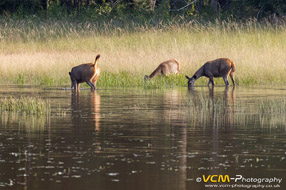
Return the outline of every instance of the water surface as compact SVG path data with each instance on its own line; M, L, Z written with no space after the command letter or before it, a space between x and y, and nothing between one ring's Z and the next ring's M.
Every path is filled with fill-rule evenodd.
M212 91L205 87L199 87L189 90L185 88L158 90L132 89L100 89L95 92L88 90L81 90L79 94L57 88L0 86L0 98L7 97L34 96L50 100L51 106L51 113L46 115L30 115L23 113L2 112L0 118L0 188L9 189L117 189L131 190L160 189L168 190L205 189L205 183L197 183L196 179L205 175L228 175L234 177L239 174L248 177L273 177L286 178L285 156L286 142L286 88L272 87L247 88L243 87L231 88L217 87Z

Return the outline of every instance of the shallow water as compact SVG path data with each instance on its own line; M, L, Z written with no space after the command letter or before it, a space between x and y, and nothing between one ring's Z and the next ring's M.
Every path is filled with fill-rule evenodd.
M51 113L47 115L28 115L21 113L12 113L2 112L0 119L0 188L21 189L120 189L128 190L159 189L168 190L205 189L205 182L196 182L197 178L210 175L227 175L234 177L241 175L246 178L276 177L285 180L279 185L285 188L286 172L286 103L286 88L274 87L247 88L243 87L231 88L217 87L212 91L205 87L198 87L189 90L185 88L158 90L130 89L100 89L95 92L88 90L82 90L77 94L58 88L21 87L13 86L0 86L0 98L6 97L35 96L50 100L52 109ZM236 183L240 184L252 184L250 183ZM279 183L270 183L274 185Z

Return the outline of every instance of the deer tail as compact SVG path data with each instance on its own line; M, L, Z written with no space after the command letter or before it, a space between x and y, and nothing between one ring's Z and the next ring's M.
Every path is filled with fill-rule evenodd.
M96 65L97 64L100 57L100 54L98 54L95 59L94 65Z

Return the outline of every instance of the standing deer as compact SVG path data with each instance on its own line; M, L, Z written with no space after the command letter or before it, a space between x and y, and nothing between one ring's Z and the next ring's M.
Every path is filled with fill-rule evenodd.
M233 61L227 58L220 58L210 61L206 62L199 70L197 70L195 74L190 78L186 75L185 77L188 79L188 87L193 87L194 85L196 80L201 77L204 76L209 78L208 86L209 86L211 82L212 86L213 87L214 87L214 83L213 78L219 77L223 77L225 84L227 87L229 85L228 78L228 76L230 76L233 84L235 87L234 75L235 69L235 65Z
M77 90L79 90L80 83L86 82L91 88L93 90L97 89L96 88L96 83L100 74L100 69L98 65L98 61L100 57L99 53L95 58L95 62L94 63L90 63L82 64L78 66L72 68L71 72L69 72L69 73L71 80L72 85L71 88Z
M173 59L166 61L160 64L150 75L151 76L145 75L144 79L147 80L145 79L156 77L154 76L160 75L167 76L169 74L175 74L179 73L180 69L180 65L179 62Z

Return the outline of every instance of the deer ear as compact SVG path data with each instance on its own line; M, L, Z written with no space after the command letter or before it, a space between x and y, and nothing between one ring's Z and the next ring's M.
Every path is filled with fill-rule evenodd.
M197 79L197 76L195 75L192 77L195 79Z
M185 77L189 80L190 79L186 74Z

